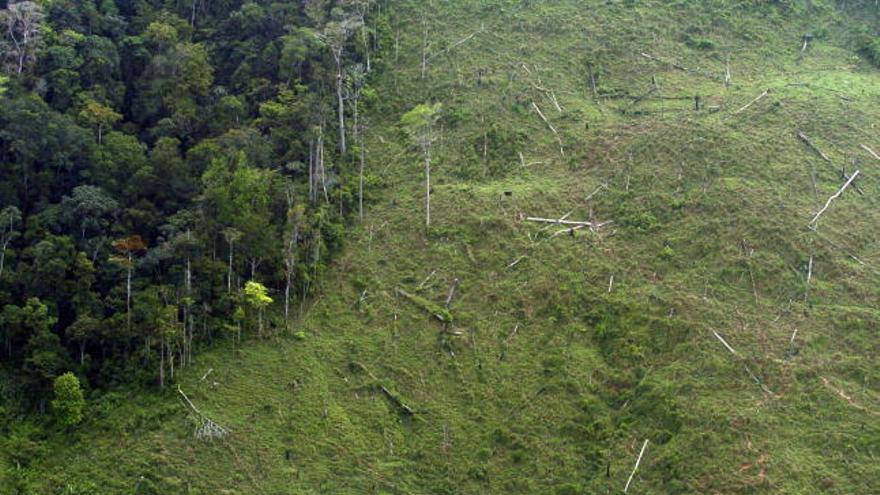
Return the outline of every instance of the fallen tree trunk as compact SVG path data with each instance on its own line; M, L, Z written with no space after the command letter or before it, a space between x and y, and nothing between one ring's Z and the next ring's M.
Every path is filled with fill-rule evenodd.
M579 221L559 219L536 217L527 217L526 220L533 222L566 225L581 226L583 227L598 228L606 225L612 223L612 221L600 222L600 223L585 221Z
M863 143L860 147L867 152L874 158L878 160L880 160L880 155L879 155L872 149Z
M809 221L808 227L814 230L816 229L818 220L823 213L830 207L831 203L841 195L846 189L856 178L861 173L858 169L837 192L829 198L823 208L818 212L816 214L810 222Z
M832 161L828 156L812 143L808 137L802 132L798 130L797 137L802 141L810 148L820 156L825 162L831 163Z
M411 416L415 415L416 411L404 402L399 395L393 392L389 389L363 364L355 361L351 364L358 368L368 375L376 384L381 392L396 406L403 412Z
M740 109L733 113L733 115L737 115L745 111L755 103L759 101L768 95L771 89L767 89L761 94L757 97L752 100Z

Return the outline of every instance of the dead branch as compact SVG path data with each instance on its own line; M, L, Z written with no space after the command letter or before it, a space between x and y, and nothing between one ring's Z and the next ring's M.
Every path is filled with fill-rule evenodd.
M813 218L807 226L813 230L816 230L818 220L821 215L830 207L831 203L841 195L845 190L856 178L861 173L858 169L835 194L830 197L827 201L825 205Z
M828 156L812 143L808 137L801 131L797 131L797 137L816 153L826 162L831 163L832 161Z
M532 222L579 226L584 227L599 228L611 223L614 221L598 222L600 223L585 221L579 221L560 219L536 217L527 217L526 220Z
M643 444L636 462L634 467L627 481L623 491L627 493L628 489L637 470L641 461L643 455L645 451L648 444L648 439L646 439Z
M842 398L846 401L853 407L873 415L878 415L880 413L871 410L855 402L853 398L842 390L838 388L831 384L829 380L824 377L820 377L826 387L835 392L838 396Z
M742 362L744 369L751 378L760 386L762 390L768 394L773 395L773 393L751 370L745 362L745 359L741 356L728 344L726 340L713 329L711 329L712 332L716 337L736 359Z
M655 56L645 53L641 53L641 56L650 60L665 64L670 65L676 69L680 70L684 72L689 72L689 69L679 64L674 62L670 62Z
M416 291L420 291L424 288L426 283L436 274L436 270L433 270L419 285L416 289Z
M712 330L711 330L716 337L725 347L729 352L736 356L738 356L737 352L729 345L723 337L721 337L714 329Z
M560 230L552 234L548 239L552 239L560 235L567 233L572 234L576 231L585 228L590 227L586 225L580 225Z
M411 416L415 415L416 411L409 406L396 394L390 390L363 364L355 361L352 364L360 369L368 375L386 397L403 412Z
M204 440L222 439L231 434L230 430L216 423L201 412L193 403L183 391L179 384L178 391L186 404L196 418L196 426L194 431L194 435L197 439Z
M481 28L462 39L451 45L445 49L435 54L428 56L425 61L426 63L437 57L445 54L457 48L466 43L472 39L478 34L484 31L484 26L481 26Z
M455 295L455 293L459 285L460 280L458 278L454 278L454 279L450 286L448 291L445 306L448 310Z
M554 135L558 136L558 133L554 126L548 120L540 109L535 102L532 102L532 106L539 116L549 128L553 133Z
M595 190L588 195L585 199L586 202L589 202L593 197L595 195L601 191L608 188L608 184L604 183L598 186Z
M563 157L565 157L564 147L561 138L559 134L553 125L549 121L534 101L533 100L532 106L539 116L549 128L553 133L556 137L560 147L560 152Z
M878 160L880 160L880 155L879 155L872 149L866 145L861 143L860 147L867 152L874 158Z
M505 269L509 269L512 268L528 257L527 255L523 255L518 258L512 262L508 265L507 265Z
M733 113L733 115L737 115L743 112L756 103L768 95L771 89L767 89L757 97L752 100L740 109Z

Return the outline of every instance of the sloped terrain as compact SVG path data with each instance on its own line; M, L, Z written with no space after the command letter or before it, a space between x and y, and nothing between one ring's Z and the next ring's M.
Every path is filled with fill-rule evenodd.
M808 7L722 2L493 1L391 2L394 24L383 41L387 68L372 82L379 96L367 113L371 206L301 322L301 332L247 345L237 355L228 347L208 352L180 384L200 410L233 432L224 441L204 442L192 438L193 423L174 391L158 396L106 395L84 429L57 440L40 465L45 493L620 493L646 439L648 443L628 493L874 493L880 490L876 461L880 440L880 376L878 365L878 160L865 149L880 150L880 73L857 55L854 33L876 25L875 11L848 12L819 1ZM425 101L443 103L434 150L432 228L425 232L422 159L397 125L402 113ZM606 224L567 232L565 226L533 222L528 217L563 218ZM857 186L845 190L810 230L809 221L857 170ZM445 323L431 314L446 301L454 278L459 280Z

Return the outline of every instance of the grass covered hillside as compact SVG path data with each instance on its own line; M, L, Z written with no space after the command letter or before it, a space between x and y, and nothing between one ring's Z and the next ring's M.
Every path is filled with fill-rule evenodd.
M240 348L225 344L201 354L165 393L116 391L91 398L81 427L48 435L18 431L0 453L5 470L0 492L46 494L473 494L496 493L587 494L626 493L765 494L880 493L880 308L880 72L865 49L880 28L875 2L777 1L396 0L383 4L391 22L381 30L382 69L371 74L372 94L364 111L368 205L294 331L247 339ZM431 134L431 227L425 228L425 155L400 122L417 105L441 103ZM199 440L192 431L202 423L177 393L177 384L202 414L231 432L224 439ZM811 220L852 177L849 185L811 225ZM528 220L535 217L576 223L550 223Z

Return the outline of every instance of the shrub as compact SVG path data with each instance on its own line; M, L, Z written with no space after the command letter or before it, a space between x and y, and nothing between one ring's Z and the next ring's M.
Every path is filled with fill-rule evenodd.
M59 422L66 427L70 427L75 426L82 422L84 416L83 411L85 407L85 401L79 379L72 372L68 372L54 379L54 389L55 399L51 402L51 406Z
M880 37L875 38L866 44L863 51L868 59L875 65L880 67Z

